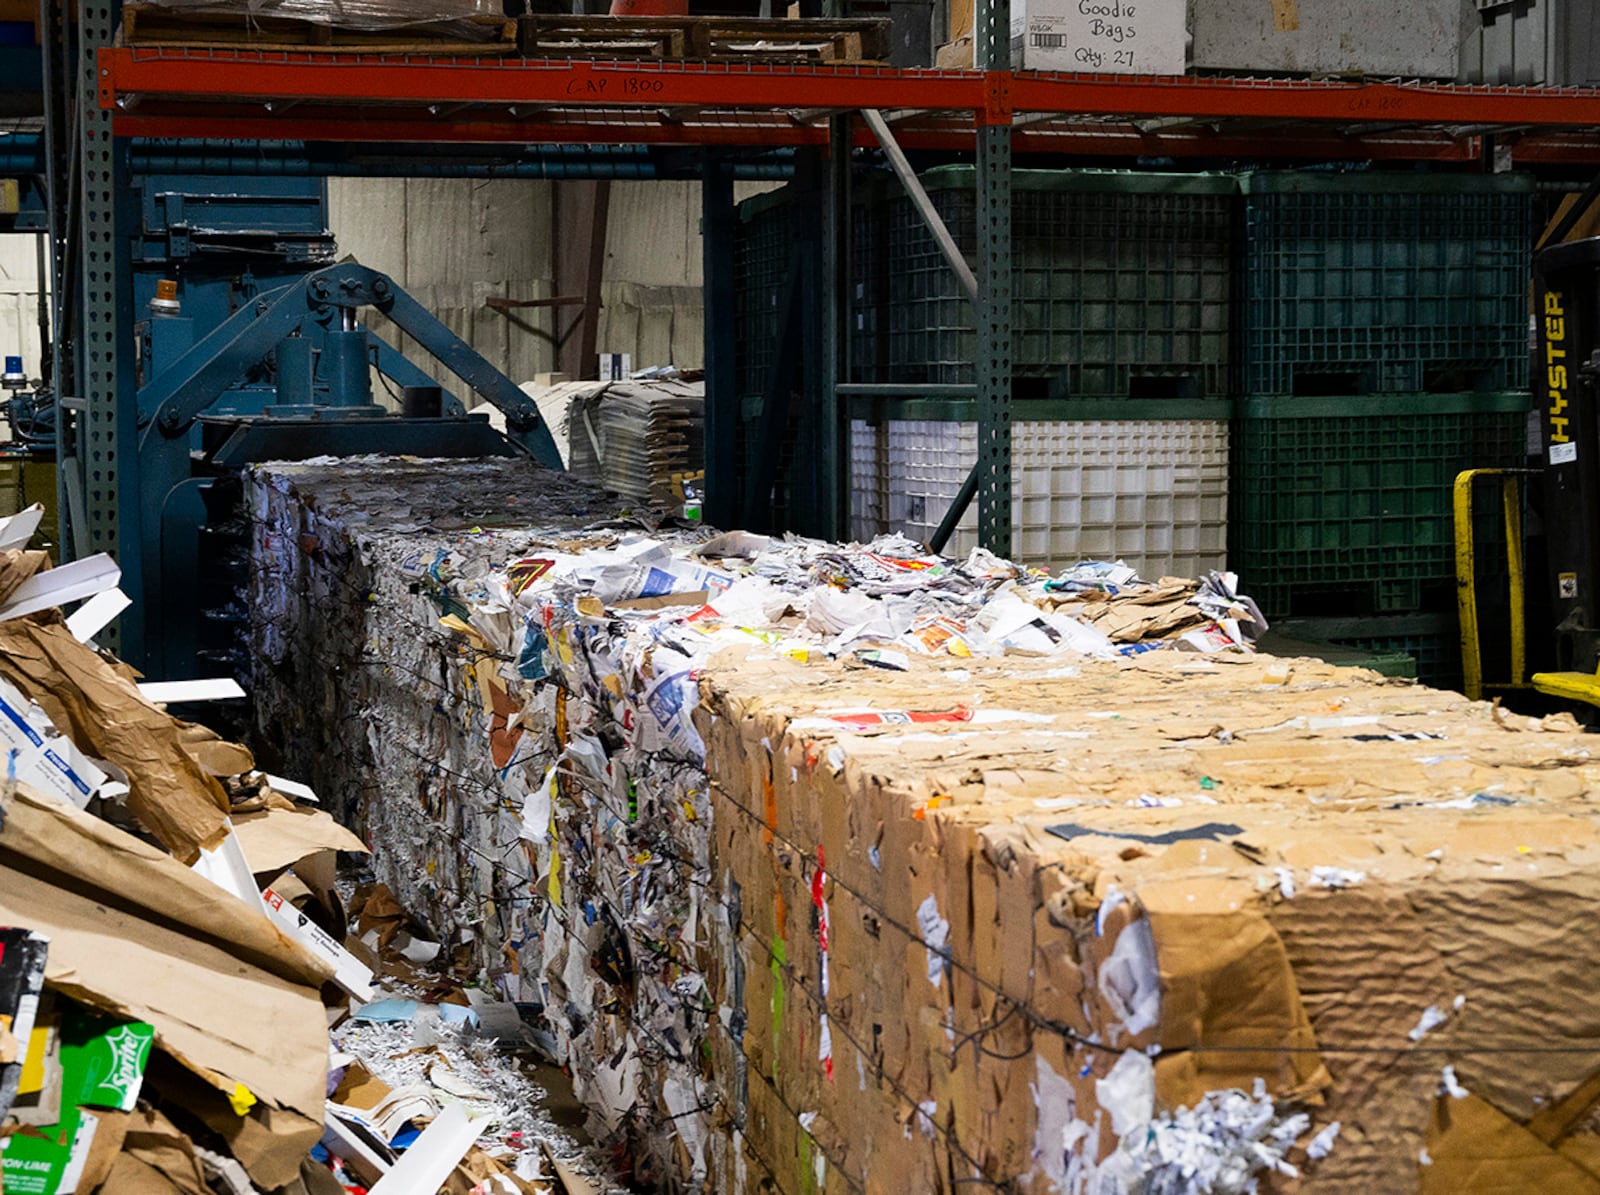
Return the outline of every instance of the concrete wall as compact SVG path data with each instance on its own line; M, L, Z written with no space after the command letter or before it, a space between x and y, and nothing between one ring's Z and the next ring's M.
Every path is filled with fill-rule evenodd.
M575 308L533 309L508 315L482 307L486 297L533 298L552 294L550 184L541 181L334 179L330 181L330 218L340 251L394 276L451 328L519 383L553 367L556 319L563 328L576 314ZM636 368L666 364L698 368L703 362L704 323L701 290L700 190L697 182L617 181L611 187L598 351L629 353ZM746 184L738 190L739 199L770 188L770 184ZM444 374L416 356L417 363L447 383ZM395 330L378 322L376 329L395 343Z
M31 379L40 377L40 349L38 329L38 279L36 265L36 236L32 234L0 234L0 356L21 354L24 359L24 368Z
M551 369L554 358L552 315L548 308L504 313L483 306L487 298L531 299L550 296L550 193L547 183L529 180L331 179L329 188L330 222L341 253L390 274L427 309L510 377L519 382ZM401 345L399 331L381 317L370 325L423 369L466 399L459 382L414 346Z
M704 322L701 289L700 187L696 182L619 181L611 184L603 300L597 343L600 352L630 352L635 368L667 364L696 368L703 363Z
M598 341L601 352L631 352L636 368L670 363L686 369L703 365L705 325L702 296L701 192L699 182L613 182L610 199L604 296ZM772 183L736 184L735 197L738 201L774 188Z

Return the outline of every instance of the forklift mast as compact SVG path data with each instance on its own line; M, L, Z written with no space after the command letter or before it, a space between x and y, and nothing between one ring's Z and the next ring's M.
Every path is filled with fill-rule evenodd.
M1593 674L1600 663L1600 482L1600 238L1591 238L1543 248L1534 257L1534 313L1533 390L1541 412L1541 450L1545 459L1543 513L1549 559L1556 671Z

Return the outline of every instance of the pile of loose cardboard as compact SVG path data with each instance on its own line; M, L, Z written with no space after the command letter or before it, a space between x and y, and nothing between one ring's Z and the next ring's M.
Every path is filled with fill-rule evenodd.
M0 665L12 727L24 720L77 755L74 777L93 776L74 800L26 780L48 778L48 765L30 769L0 792L0 924L31 932L44 948L43 990L5 1010L13 1031L30 1022L14 1044L21 1075L8 1104L0 1162L7 1192L138 1191L133 1175L150 1172L182 1185L203 1171L196 1138L227 1151L262 1188L299 1190L301 1163L322 1133L328 1026L322 991L336 969L297 929L285 930L268 918L240 843L256 847L262 881L327 864L337 849L365 849L326 815L298 808L266 787L235 805L227 789L254 766L248 752L167 714L143 695L128 670L76 639L55 610L0 622ZM107 1044L122 1080L111 1103L92 1096L73 1052L88 1042L136 1031L147 1033L138 1059ZM232 888L218 882L236 860ZM126 787L105 780L108 773L126 778Z
M348 1189L329 1168L360 1152L362 1177L377 1192L542 1192L474 1145L485 1129L454 1105L431 1106L416 1144L398 1154L380 1140L373 1151L352 1145L346 1110L330 1108L330 1030L370 997L374 968L396 971L378 934L370 945L351 935L334 880L337 853L366 854L365 844L319 809L307 787L263 775L248 750L169 714L126 666L87 642L105 623L91 612L65 620L49 600L114 593L115 568L99 557L54 571L40 554L0 548L0 727L10 774L0 785L0 1190L10 1195L210 1195L338 1195ZM9 521L0 521L0 546L8 542Z

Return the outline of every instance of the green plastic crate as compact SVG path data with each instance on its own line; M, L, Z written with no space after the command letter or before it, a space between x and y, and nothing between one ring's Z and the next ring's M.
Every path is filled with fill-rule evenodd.
M739 205L734 247L736 364L742 394L764 393L777 349L783 293L791 258L792 233L790 215L785 193L781 190L757 195Z
M1264 654L1283 658L1310 657L1341 667L1361 667L1388 677L1417 678L1417 667L1415 657L1402 651L1381 649L1369 650L1361 647L1316 640L1296 638L1278 631L1277 623L1256 643L1257 650Z
M1459 472L1474 467L1518 467L1525 459L1527 393L1368 396L1355 398L1257 398L1236 403L1231 455L1229 563L1268 617L1328 613L1370 614L1439 608L1454 601L1453 481ZM1498 496L1482 486L1476 500L1479 555L1486 563L1501 559Z
M783 188L755 196L739 204L735 237L735 361L741 394L764 394L777 352L784 290L792 260L795 230L790 189ZM858 179L852 215L851 267L855 310L851 321L850 344L853 367L850 380L864 382L883 380L888 370L880 324L889 299L882 256L888 228L888 208L876 198L882 194L880 179Z
M1458 616L1453 611L1359 618L1292 619L1274 623L1271 632L1295 639L1329 643L1376 658L1407 657L1415 663L1412 674L1422 683L1436 688L1459 690L1462 683L1462 666Z
M1528 385L1527 308L1532 235L1533 179L1525 176L1285 173L1257 173L1244 179L1242 358L1245 393L1262 396L1513 389Z
M1049 379L1052 394L1112 398L1223 398L1230 392L1231 280L1236 182L1231 176L1023 170L1012 175L1013 372L1019 378ZM973 381L977 337L969 299L908 197L890 198L886 313L869 302L858 303L858 322L876 320L885 330L890 381L964 384ZM922 183L959 246L975 261L977 215L974 167L950 166L927 171Z

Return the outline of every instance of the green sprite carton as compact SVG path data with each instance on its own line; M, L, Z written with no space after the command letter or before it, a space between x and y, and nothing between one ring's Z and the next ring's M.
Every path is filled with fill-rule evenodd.
M103 1117L95 1115L97 1109L121 1113L131 1111L137 1102L155 1033L149 1024L124 1022L73 1006L63 1013L60 1034L60 1063L63 1075L60 1121L37 1129L23 1128L0 1140L0 1177L5 1195L75 1195Z

